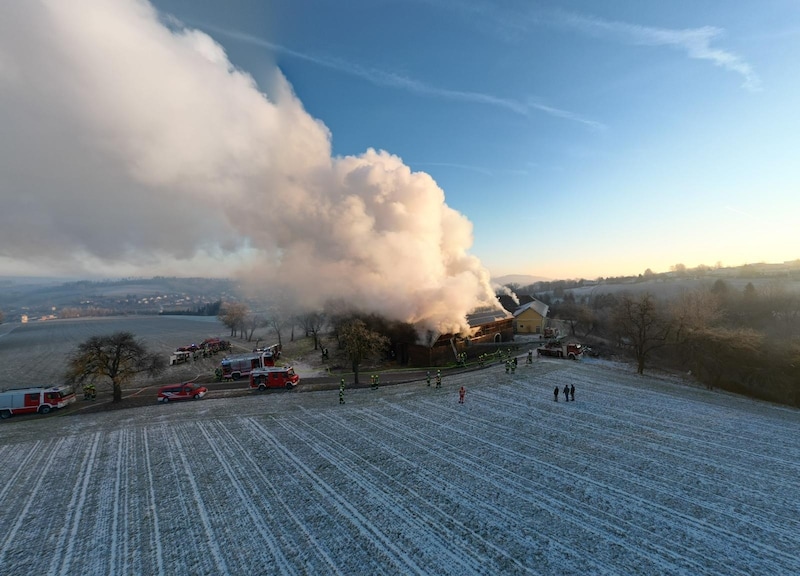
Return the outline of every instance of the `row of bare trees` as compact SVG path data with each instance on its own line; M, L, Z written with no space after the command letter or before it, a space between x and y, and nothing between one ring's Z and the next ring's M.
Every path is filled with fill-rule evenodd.
M238 336L250 342L257 328L269 328L275 335L278 344L283 344L283 339L288 331L291 342L295 337L295 329L300 327L305 337L313 338L314 350L321 350L323 333L330 335L336 341L336 348L342 351L354 373L354 382L358 383L359 367L367 360L381 358L399 345L415 342L416 335L413 326L405 323L390 321L379 316L359 314L343 302L331 302L322 310L295 312L289 307L274 303L261 305L262 312L253 312L249 306L242 302L229 302L222 305L218 318L229 329L232 337Z
M732 290L720 279L710 288L684 292L676 298L659 300L650 293L600 294L578 301L567 292L563 301L551 306L553 316L567 324L573 335L598 342L605 342L629 352L635 360L639 374L651 366L691 371L706 386L722 388L792 405L800 405L800 296L778 285L770 285L757 289L750 283L741 291Z

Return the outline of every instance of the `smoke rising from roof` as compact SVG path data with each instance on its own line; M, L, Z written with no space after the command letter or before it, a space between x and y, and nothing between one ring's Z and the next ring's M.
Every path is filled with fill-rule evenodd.
M312 308L330 299L345 299L359 308L446 332L464 330L464 315L478 305L497 306L487 272L468 250L472 243L472 223L445 203L444 193L427 173L413 172L395 155L371 149L359 156L332 157L329 129L308 114L277 68L266 95L249 75L232 67L222 47L206 34L164 21L146 0L11 2L4 6L0 26L0 158L3 209L0 215L0 265L23 261L47 268L52 274L244 276L267 295L272 289L292 294L300 306Z

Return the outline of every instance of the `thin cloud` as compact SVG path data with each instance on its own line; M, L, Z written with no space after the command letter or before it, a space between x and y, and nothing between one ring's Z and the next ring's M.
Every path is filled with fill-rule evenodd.
M634 45L667 46L684 51L690 58L710 61L715 65L740 75L744 80L742 86L751 91L761 91L761 80L751 65L733 52L715 47L711 44L725 33L723 29L711 26L682 29L668 29L608 20L584 14L557 10L551 11L533 7L518 12L501 9L494 3L477 0L465 3L448 0L418 0L428 5L455 11L484 25L487 21L494 22L497 28L496 34L505 39L519 39L526 29L537 26L555 26L572 29L584 34L611 38L617 41ZM798 29L789 29L785 34L796 34Z
M360 78L378 86L396 88L418 95L428 96L453 101L467 102L500 108L528 118L536 116L537 112L584 125L597 130L602 130L608 128L603 123L583 117L573 112L542 104L531 100L526 102L478 92L452 90L431 85L413 78L372 68L368 68L341 59L312 55L294 50L253 35L239 31L227 29L205 24L195 24L209 31L243 42Z
M741 75L744 79L743 87L751 91L761 90L761 80L750 64L734 53L712 46L712 42L723 35L724 30L711 26L682 29L666 29L606 20L590 16L571 13L561 13L560 18L561 23L584 33L596 36L609 37L619 41L635 45L658 46L669 46L683 51L691 58L710 61L715 65Z

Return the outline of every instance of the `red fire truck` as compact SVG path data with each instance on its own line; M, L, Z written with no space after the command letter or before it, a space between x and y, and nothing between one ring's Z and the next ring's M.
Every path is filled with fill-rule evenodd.
M266 348L257 349L252 352L228 356L222 359L220 366L223 380L237 380L243 377L248 377L253 369L274 366L276 361L280 356L280 350L277 345Z
M250 372L250 388L263 391L269 388L282 388L291 389L299 384L299 377L294 371L292 367L273 367L256 368Z
M64 407L76 401L76 396L71 386L54 386L52 387L37 387L12 389L0 392L0 418L7 418L17 414L35 413L46 414L55 409Z
M537 356L548 356L562 358L568 358L573 360L582 358L583 348L581 344L572 342L568 343L563 343L556 341L551 341L537 349Z

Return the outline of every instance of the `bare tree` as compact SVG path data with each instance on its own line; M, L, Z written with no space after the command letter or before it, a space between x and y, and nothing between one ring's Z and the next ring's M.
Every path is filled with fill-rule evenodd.
M561 320L568 325L572 336L578 336L579 331L583 333L583 336L587 336L593 332L597 321L597 316L593 310L584 304L578 304L573 301L569 301L565 300L557 309L557 318Z
M270 327L275 333L277 337L279 346L283 346L282 337L283 332L287 327L291 326L293 332L294 324L294 318L291 314L287 314L283 309L277 306L270 306L270 307L267 313L266 325Z
M245 320L248 314L248 308L246 304L239 302L227 302L222 304L218 318L225 326L231 330L231 337L236 336L237 332L244 334L244 328Z
M320 345L320 335L327 323L328 317L326 313L318 311L308 312L299 317L300 323L303 326L306 336L312 336L314 340L314 350L318 350Z
M668 319L659 311L654 296L648 292L635 298L629 295L624 295L615 311L613 319L615 330L621 339L628 342L633 348L637 364L637 374L643 374L647 358L652 351L667 344L672 327Z
M145 373L151 377L158 375L166 366L165 360L160 356L148 351L144 344L136 340L131 332L118 332L110 335L91 337L79 345L69 358L66 380L72 384L93 383L98 379L107 378L111 380L113 395L113 402L120 402L122 398L122 386L139 373Z
M256 329L260 327L265 326L267 322L264 317L259 314L247 314L242 321L242 325L246 333L246 340L250 342Z

